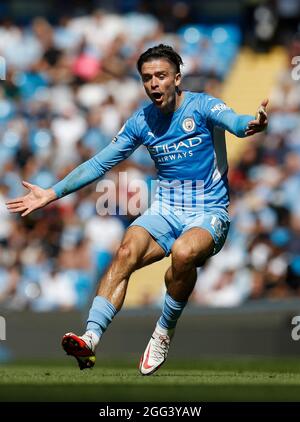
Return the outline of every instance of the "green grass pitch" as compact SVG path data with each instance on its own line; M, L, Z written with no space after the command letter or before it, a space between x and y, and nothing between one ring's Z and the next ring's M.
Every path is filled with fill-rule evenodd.
M98 402L125 401L143 402L154 401L162 402L167 401L300 401L300 359L293 358L289 359L259 359L255 358L243 359L239 358L190 361L174 361L170 360L154 375L147 377L139 375L135 362L122 362L102 361L98 358L96 366L91 370L79 371L74 360L65 358L61 362L0 364L0 401L94 401Z

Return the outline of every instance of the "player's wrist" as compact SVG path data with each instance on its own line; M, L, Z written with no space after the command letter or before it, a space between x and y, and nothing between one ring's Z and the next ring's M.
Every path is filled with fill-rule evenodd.
M46 189L47 204L48 203L49 203L57 199L57 197L56 193L53 188L48 188L50 189Z

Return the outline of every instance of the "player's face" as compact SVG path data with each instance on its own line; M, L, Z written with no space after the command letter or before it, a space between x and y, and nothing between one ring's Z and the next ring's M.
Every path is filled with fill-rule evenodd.
M141 70L141 75L145 90L147 94L156 107L157 107L163 112L170 112L175 110L178 105L176 99L176 89L179 85L181 81L181 74L176 72L175 66L166 59L154 59L143 64Z

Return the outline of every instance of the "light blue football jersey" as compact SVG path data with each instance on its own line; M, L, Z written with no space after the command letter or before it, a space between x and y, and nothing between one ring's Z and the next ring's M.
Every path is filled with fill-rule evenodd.
M203 93L194 93L186 91L180 107L173 113L166 115L152 104L135 113L125 124L113 142L121 149L130 152L141 144L147 148L155 164L159 180L158 196L163 200L165 195L173 205L195 204L195 200L200 197L200 202L204 200L204 206L227 207L229 202L227 174L227 159L224 129L218 126L220 122L220 114L233 111L220 100ZM181 181L181 187L176 181ZM170 189L171 185L176 187ZM184 202L182 195L185 195Z

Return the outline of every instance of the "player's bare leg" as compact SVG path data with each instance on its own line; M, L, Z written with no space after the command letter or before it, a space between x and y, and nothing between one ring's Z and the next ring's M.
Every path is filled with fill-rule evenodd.
M170 343L172 339L177 321L181 314L195 285L197 277L196 268L203 265L207 258L213 253L214 243L212 236L208 231L200 228L192 228L185 233L176 240L172 248L172 262L165 275L165 281L167 289L166 297L162 315L157 324L140 362L140 371L142 375L152 375L165 361L168 354Z
M127 231L121 245L118 250L115 257L112 262L106 273L101 280L99 284L98 295L105 297L113 304L118 311L121 309L125 298L130 275L136 270L161 259L165 256L165 252L144 228L137 226L132 226Z
M111 264L105 274L100 281L98 291L89 314L88 327L87 332L82 336L78 336L73 333L67 333L62 340L62 346L68 354L73 356L77 359L80 369L91 368L95 362L95 349L99 341L100 337L114 316L122 307L125 297L130 276L136 270L163 258L166 255L164 251L144 228L137 226L133 226L128 229L120 246Z
M202 266L208 257L213 253L214 247L214 242L212 236L207 230L199 228L191 228L176 240L172 248L172 263L165 275L165 282L167 289L167 291L174 300L181 301L187 301L195 285L197 277L196 268Z

